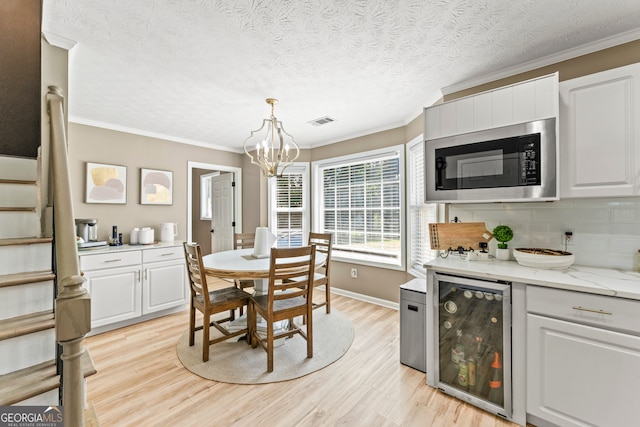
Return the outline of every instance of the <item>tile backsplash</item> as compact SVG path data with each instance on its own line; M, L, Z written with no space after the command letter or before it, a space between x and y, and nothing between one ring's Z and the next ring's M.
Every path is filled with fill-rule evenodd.
M487 228L490 232L496 225L508 225L514 230L514 239L508 243L510 249L521 247L535 247L565 250L563 237L565 231L571 231L573 235L573 243L565 248L576 255L576 264L630 270L638 270L638 251L640 247L640 198L626 198L576 199L551 202L521 203L448 204L449 219L456 217L463 222L485 222ZM492 240L489 247L493 255L497 242Z

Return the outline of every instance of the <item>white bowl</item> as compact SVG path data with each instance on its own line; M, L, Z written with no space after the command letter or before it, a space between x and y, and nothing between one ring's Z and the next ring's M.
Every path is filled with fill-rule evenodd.
M551 249L533 248L518 248L513 250L513 254L517 262L522 265L535 268L554 269L566 269L575 262L575 256L569 252Z

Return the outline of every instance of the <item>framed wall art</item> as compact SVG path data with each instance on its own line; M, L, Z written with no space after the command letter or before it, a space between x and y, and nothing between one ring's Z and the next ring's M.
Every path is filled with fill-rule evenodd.
M126 166L96 163L86 162L86 169L85 188L86 186L85 203L91 203L122 204L126 204L127 172Z
M141 185L140 192L140 203L144 205L146 204L155 205L172 205L173 181L173 172L171 171L149 169L141 168L141 174L140 181Z

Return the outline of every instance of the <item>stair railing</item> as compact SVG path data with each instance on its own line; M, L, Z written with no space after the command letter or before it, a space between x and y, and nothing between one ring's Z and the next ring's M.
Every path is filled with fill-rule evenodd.
M85 351L83 343L84 337L90 330L90 296L83 286L83 279L80 273L75 232L73 207L72 202L63 106L64 98L60 89L50 85L47 97L47 108L50 118L50 136L52 167L50 173L53 191L54 221L54 238L58 283L58 292L55 303L56 339L62 349L61 359L63 364L62 377L62 402L65 425L84 427L84 403L85 395L84 379L81 356Z

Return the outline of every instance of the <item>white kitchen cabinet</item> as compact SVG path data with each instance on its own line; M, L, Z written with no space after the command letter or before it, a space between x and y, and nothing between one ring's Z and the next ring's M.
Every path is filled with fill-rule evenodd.
M91 296L91 319L93 332L100 332L145 320L179 310L186 306L187 298L186 269L182 245L158 245L136 248L126 245L121 247L92 250L80 254L80 267L86 279L85 285Z
M80 265L86 279L85 285L91 296L91 321L92 327L98 327L135 318L141 316L141 255L139 251L100 254L80 256Z
M186 269L183 251L182 247L166 247L168 248L151 249L143 251L143 298L142 313L146 314L185 304L187 300Z
M560 84L560 159L561 165L560 198L634 196L640 194L640 63L613 69L565 81Z
M554 117L558 117L558 74L556 73L530 80L425 108L425 139L427 140L476 131Z
M628 425L637 418L637 399L640 393L640 331L637 313L640 308L640 302L629 300L533 286L527 286L527 421L537 425L577 426L594 425L603 427Z

